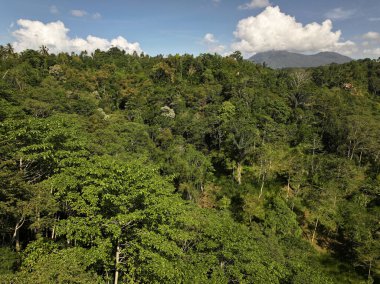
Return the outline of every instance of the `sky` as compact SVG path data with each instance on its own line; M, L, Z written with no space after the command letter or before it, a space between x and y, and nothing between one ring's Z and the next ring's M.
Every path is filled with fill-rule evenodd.
M380 58L380 0L189 0L0 0L0 45L11 43L17 52L30 48L37 49L42 45L47 46L52 53L85 51L92 52L96 49L106 50L113 46L123 49L129 53L142 52L152 55L216 53L224 55L240 50L246 58L258 52L273 50L285 50L309 54L325 51L335 51L356 58Z

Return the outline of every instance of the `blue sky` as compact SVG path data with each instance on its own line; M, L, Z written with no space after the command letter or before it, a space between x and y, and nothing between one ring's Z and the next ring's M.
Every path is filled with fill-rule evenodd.
M117 46L129 52L141 50L151 55L162 54L218 52L224 55L237 49L241 50L246 57L257 52L274 49L284 49L307 53L329 50L336 51L355 57L380 57L380 0L324 0L316 1L294 0L158 0L75 0L23 0L1 0L0 21L0 44L15 43L16 49L35 48L44 43L53 51L76 51L95 48L105 49L110 46Z

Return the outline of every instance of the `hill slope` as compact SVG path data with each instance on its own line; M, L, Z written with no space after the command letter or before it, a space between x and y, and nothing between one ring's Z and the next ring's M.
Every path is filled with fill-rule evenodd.
M276 69L282 68L299 67L316 67L326 65L333 63L341 64L349 62L353 59L334 52L322 52L312 55L307 55L295 53L284 51L269 51L267 52L257 53L256 55L252 56L249 60L260 64L265 63L269 67Z

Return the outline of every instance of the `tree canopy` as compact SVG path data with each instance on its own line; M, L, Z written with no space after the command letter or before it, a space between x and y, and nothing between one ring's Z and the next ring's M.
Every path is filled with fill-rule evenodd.
M308 69L273 70L244 60L239 52L224 57L210 54L157 56L129 55L114 47L106 52L98 50L91 54L49 54L48 50L16 52L1 45L0 52L0 232L2 239L0 249L0 276L2 283L304 283L377 283L380 279L379 203L380 181L380 61L368 59Z

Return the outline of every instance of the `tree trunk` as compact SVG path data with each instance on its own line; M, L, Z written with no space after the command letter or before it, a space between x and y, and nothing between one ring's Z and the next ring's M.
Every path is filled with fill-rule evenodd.
M56 237L56 224L57 223L59 222L60 218L59 214L57 213L56 223L54 225L53 226L52 230L51 239L53 239L53 241Z
M239 185L241 185L242 169L242 165L239 161L237 164L236 175L236 181L237 181Z
M36 209L36 213L35 213L37 217L37 225L34 230L35 235L36 235L40 234L41 224L41 218L40 214L41 215L39 211L37 210Z
M9 71L10 70L7 70L2 77L3 81L4 79Z
M261 187L260 190L259 199L260 199L263 193L263 191L265 180L265 174L263 174L262 177Z
M290 194L290 175L288 176L287 187L287 194L286 199L288 199Z
M350 160L352 160L354 156L354 153L356 149L356 145L358 144L354 143L353 146L351 153Z
M19 229L23 226L25 219L23 216L17 224L16 224L13 236L13 238L15 242L15 248L16 252L20 252L21 248L20 242L19 239Z
M315 235L316 237L316 232L319 220L318 218L317 218L314 228L312 238L311 243L314 243Z
M16 252L20 252L21 251L21 247L19 239L19 231L18 228L15 232L14 238L15 240L15 248Z
M118 268L120 261L120 250L121 248L119 242L117 245L115 257L115 273L114 284L118 284L119 274L119 268Z
M370 283L371 273L372 263L372 259L369 264L368 277L368 281L366 282Z
M314 160L316 145L315 136L313 139L313 148L312 153L311 168L311 172L314 173Z

